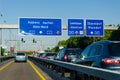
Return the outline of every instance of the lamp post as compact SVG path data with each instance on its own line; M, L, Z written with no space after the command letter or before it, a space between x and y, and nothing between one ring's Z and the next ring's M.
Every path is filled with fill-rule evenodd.
M0 29L0 57L1 55L1 51L2 53L1 49L2 45L1 47L2 43L2 29ZM2 17L3 16L0 12L0 16Z
M1 51L2 45L2 26L0 29L0 55L1 57L2 49ZM3 15L0 11L0 17L2 17L4 19ZM6 20L4 20L3 23L6 23Z

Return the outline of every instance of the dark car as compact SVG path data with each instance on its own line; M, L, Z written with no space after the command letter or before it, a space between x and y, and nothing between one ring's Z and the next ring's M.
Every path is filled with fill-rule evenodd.
M46 53L42 53L40 56L40 58L52 59L53 61L54 57L55 55L56 57L56 53L54 52L44 52Z
M70 62L74 59L76 58L81 54L82 50L81 48L63 48L56 54L58 55L54 58L57 60Z
M85 48L81 54L81 57L79 62L77 62L77 63L90 66L103 68L108 69L114 70L116 69L120 69L120 41L116 41L102 40L104 41L100 41L92 43L92 44Z

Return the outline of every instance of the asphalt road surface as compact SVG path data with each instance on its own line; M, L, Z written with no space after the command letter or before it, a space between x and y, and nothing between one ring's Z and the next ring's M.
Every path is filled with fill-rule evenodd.
M39 71L35 70L34 71L34 67L36 69L33 65L32 67L31 64L29 62L25 63L26 62L21 62L17 63L19 62L15 63L14 61L8 63L6 63L8 64L1 67L0 68L0 80L47 80L44 78L40 78L42 77L40 76L45 77L41 75L43 74L40 73L36 73Z

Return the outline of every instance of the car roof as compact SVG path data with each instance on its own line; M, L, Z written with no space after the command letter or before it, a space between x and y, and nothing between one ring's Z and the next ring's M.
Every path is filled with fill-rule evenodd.
M43 54L55 54L57 52L46 52Z
M83 50L80 48L64 48L62 49L73 50Z
M105 44L116 43L120 43L120 41L113 41L107 40L103 40L101 41L93 42L93 44Z
M26 53L24 52L16 52L19 53Z
M25 54L27 53L22 52L17 52L17 54L22 54L20 53Z

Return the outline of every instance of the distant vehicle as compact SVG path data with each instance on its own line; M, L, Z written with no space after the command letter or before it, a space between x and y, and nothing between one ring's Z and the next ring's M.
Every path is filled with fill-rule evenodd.
M46 53L42 53L40 56L40 58L52 59L53 61L54 57L55 55L56 57L56 53L54 52L44 52Z
M37 56L37 57L41 57L42 54L46 52L43 51L38 51L40 52L36 52Z
M44 53L39 53L38 56L40 59Z
M14 61L17 62L24 62L22 61L27 62L27 57L26 53L20 52L18 52L15 56Z
M70 62L73 60L77 59L78 57L78 55L79 57L82 51L82 49L80 48L63 48L57 53L57 57L56 55L55 60L65 61Z
M77 62L76 63L90 66L102 68L113 70L115 70L120 69L120 41L115 41L103 40L105 41L100 41L92 43L92 44L85 48L83 52L81 53L81 57L79 61Z

